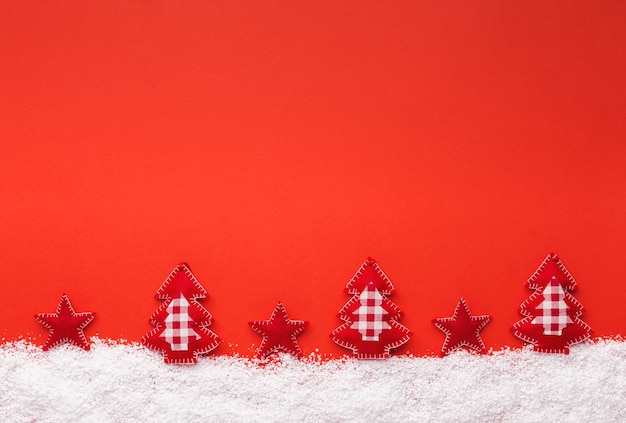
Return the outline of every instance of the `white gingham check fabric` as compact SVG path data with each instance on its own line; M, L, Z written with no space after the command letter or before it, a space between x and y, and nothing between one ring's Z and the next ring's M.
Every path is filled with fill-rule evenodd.
M186 298L181 294L179 298L173 299L167 308L168 315L165 321L165 329L160 335L165 341L171 345L171 351L187 351L189 347L189 342L201 338L191 327L193 321L189 315L189 309L190 305Z
M351 329L356 329L361 335L363 341L379 341L379 336L382 331L392 327L385 321L383 321L383 316L388 312L382 308L383 297L372 282L361 292L359 297L360 303L360 307L352 313L357 317L351 326Z
M573 322L567 314L569 307L564 301L565 293L560 283L553 277L549 284L545 287L542 293L544 301L536 308L541 314L534 318L531 323L543 326L543 334L561 336L563 329Z

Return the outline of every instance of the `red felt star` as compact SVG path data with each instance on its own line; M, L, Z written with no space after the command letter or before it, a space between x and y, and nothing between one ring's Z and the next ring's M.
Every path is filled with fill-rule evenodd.
M84 334L83 330L94 318L94 313L88 312L76 313L71 304L68 297L64 294L61 298L57 308L56 313L44 313L36 314L35 317L39 322L49 330L49 335L43 347L44 351L63 343L70 343L86 350L90 349L89 344Z
M308 321L294 320L290 320L282 303L279 302L273 312L269 320L263 321L254 321L249 323L253 330L264 337L257 351L257 358L264 358L273 353L279 351L287 352L297 357L302 357L302 352L297 342L296 337L305 330L309 323Z
M487 352L479 333L490 321L490 315L472 316L472 315L464 299L462 297L456 306L453 317L432 319L435 326L446 334L446 336L440 356L444 356L464 346L483 354Z

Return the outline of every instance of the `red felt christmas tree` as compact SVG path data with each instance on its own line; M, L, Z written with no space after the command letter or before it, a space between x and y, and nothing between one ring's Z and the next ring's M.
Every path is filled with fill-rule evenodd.
M586 323L579 319L583 311L583 306L569 293L575 289L577 283L556 255L550 253L527 283L528 288L535 291L520 307L520 312L525 318L515 323L511 329L514 335L525 341L534 345L533 350L541 352L569 354L569 346L584 341L590 337L592 330Z
M197 300L207 298L207 293L192 273L187 264L181 262L170 274L154 296L158 299L165 301L151 316L150 322L155 328L143 337L142 343L148 347L163 354L165 363L180 364L187 364L196 363L198 355L207 353L214 349L221 342L217 335L208 329L212 320L212 316Z
M341 346L350 349L359 359L371 359L388 358L391 349L399 347L408 341L412 335L410 331L398 322L401 316L401 309L387 298L394 290L392 283L379 266L372 258L368 258L347 285L346 290L352 297L340 311L338 315L345 323L333 331L330 336L332 340Z

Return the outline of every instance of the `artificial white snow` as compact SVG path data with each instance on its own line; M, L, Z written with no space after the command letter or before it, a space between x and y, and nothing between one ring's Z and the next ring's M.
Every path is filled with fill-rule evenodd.
M360 360L300 361L284 355L281 362L261 366L254 360L223 356L201 357L197 365L165 365L161 356L138 345L116 344L95 339L90 352L71 347L61 347L45 352L26 342L4 344L0 349L0 421L7 422L286 422L505 422L613 422L626 421L626 342L604 341L572 347L570 355L553 355L524 351L502 351L483 356L460 352L441 358L424 358L395 357L387 360Z

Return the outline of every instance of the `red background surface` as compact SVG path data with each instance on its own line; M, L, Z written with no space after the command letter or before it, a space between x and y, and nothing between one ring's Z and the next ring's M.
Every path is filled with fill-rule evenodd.
M225 341L215 353L252 355L261 338L248 327L247 321L267 318L280 299L292 318L312 321L299 340L305 353L344 354L327 336L341 322L335 315L349 298L342 289L368 255L374 256L397 287L392 300L406 312L401 322L414 332L414 338L398 352L438 353L445 336L432 325L431 318L449 316L461 295L475 314L491 314L494 320L481 332L488 347L522 346L507 330L520 317L516 310L530 293L523 284L550 251L557 252L579 283L576 297L587 307L583 318L600 337L625 333L626 303L626 140L626 3L608 2L311 2L89 1L0 3L0 263L1 272L0 333L7 339L32 336L41 345L47 335L32 314L54 310L62 293L68 293L77 311L95 311L98 315L86 334L137 341L152 328L146 321L159 304L152 296L176 263L186 260L211 297L203 303L216 319L212 329Z

